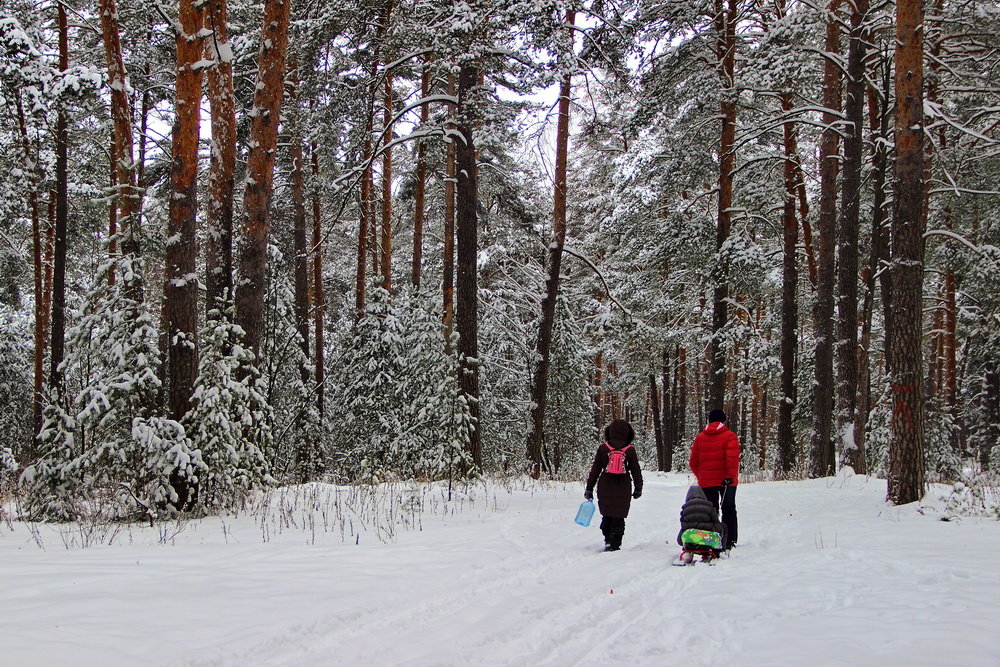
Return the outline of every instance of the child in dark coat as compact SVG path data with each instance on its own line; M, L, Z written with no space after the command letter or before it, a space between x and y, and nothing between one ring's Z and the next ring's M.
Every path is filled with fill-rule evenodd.
M601 529L605 539L605 551L616 551L620 549L625 528L625 520L629 512L631 498L640 498L643 487L643 480L637 454L631 444L634 439L634 431L626 420L616 419L605 430L606 441L598 447L587 481L584 496L589 500L593 499L595 484L597 491L599 511L602 515ZM617 474L608 470L613 456L621 461L622 472Z
M721 536L721 544L726 544L726 525L719 520L716 508L707 498L702 488L698 486L691 486L688 491L685 502L681 508L680 517L680 530L677 537L677 543L683 547L682 534L687 530L692 529L716 532ZM716 553L722 551L715 548Z

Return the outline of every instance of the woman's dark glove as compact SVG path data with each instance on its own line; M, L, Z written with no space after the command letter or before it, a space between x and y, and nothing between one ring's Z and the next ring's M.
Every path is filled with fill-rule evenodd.
M642 494L642 490L635 490L632 495L633 498L636 499L640 498Z
M732 485L733 483L733 479L731 478L727 478L722 481L722 486L724 487L728 487Z
M585 489L584 494L583 494L585 499L588 500L593 500L593 491L590 489Z

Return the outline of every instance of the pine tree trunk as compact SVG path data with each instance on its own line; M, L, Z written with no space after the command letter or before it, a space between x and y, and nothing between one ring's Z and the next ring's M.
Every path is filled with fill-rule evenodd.
M355 283L356 296L355 303L356 317L360 319L364 314L366 298L368 255L371 235L375 227L373 219L373 197L374 187L372 166L374 149L372 135L374 129L376 89L375 81L377 77L380 60L380 48L386 22L382 22L377 34L369 67L370 95L366 108L365 142L363 148L363 162L365 166L362 176L359 200L359 226ZM374 267L375 255L374 250L372 259Z
M382 192L380 260L381 286L390 292L392 288L392 274L391 270L392 250L392 148L388 146L392 139L393 93L391 72L385 71L383 110L383 141ZM392 3L390 2L386 11L388 21L388 16Z
M796 191L798 195L799 209L799 222L802 232L804 249L806 258L808 278L811 284L815 287L818 280L818 270L813 232L809 218L808 192L805 183L805 178L800 160L797 160L794 166Z
M210 0L207 4L208 27L213 32L206 40L206 58L216 63L207 70L207 95L210 105L212 144L209 172L205 243L206 287L206 311L211 315L222 298L233 298L233 229L237 132L233 75L232 50L228 37L228 13L227 0Z
M893 275L891 269L892 226L889 221L888 207L884 202L879 211L883 222L880 227L878 240L880 268L878 281L882 308L883 330L883 357L885 364L885 375L887 380L891 374L891 354L892 338L894 327L893 321L894 302L892 292ZM886 107L882 112L883 137L888 141L892 140L889 129L891 112L888 106L893 85L891 67L886 62L885 66L883 88L883 98ZM888 147L877 147L884 152L882 170L884 179L888 179L890 170L895 166ZM883 197L888 196L883 192Z
M298 77L297 62L294 58L289 64L289 99L291 107L286 114L289 118L289 132L282 142L288 145L291 165L290 180L292 204L293 276L293 315L301 356L299 372L303 392L311 391L310 378L314 366L310 351L310 269L309 226L307 221L304 143L302 136L301 112L298 103ZM294 422L300 436L296 449L295 462L300 481L304 483L316 478L320 458L319 443L304 430L309 419L305 406L297 412Z
M918 501L925 489L924 436L924 400L922 382L922 309L925 223L923 201L924 184L923 145L923 46L922 41L923 9L920 0L898 0L896 10L895 86L896 92L896 114L895 137L896 152L892 258L891 262L893 311L890 351L890 383L894 400L889 447L888 501L898 505Z
M852 465L857 474L867 474L866 442L868 417L871 407L871 345L876 275L887 254L885 239L885 229L887 225L885 186L889 161L886 142L876 140L872 160L873 191L871 253L868 268L864 276L864 294L858 362L859 383L854 425L854 440L857 450ZM889 115L880 103L874 91L868 90L869 126L876 139L888 139L888 125Z
M834 387L833 362L834 309L837 183L839 171L839 135L834 126L841 107L841 82L840 70L835 62L825 58L823 81L823 132L821 138L819 159L820 179L820 209L818 225L819 238L816 299L813 309L815 332L813 396L809 472L810 477L821 477L833 474L834 470L832 433L833 429ZM824 50L831 54L839 54L840 26L835 13L843 0L831 0L827 8L828 14Z
M783 210L783 252L781 342L780 350L781 368L781 398L779 408L776 472L783 478L788 478L794 465L794 436L792 426L792 417L797 398L795 382L795 356L797 345L798 309L796 291L798 276L796 257L798 238L798 225L796 217L796 186L795 179L796 143L794 122L788 121L783 124L784 150L784 173L785 195ZM781 93L782 110L787 113L792 107L791 93Z
M816 301L813 307L813 319L816 327L815 370L813 385L812 428L809 462L809 477L823 477L833 474L833 303L834 286L836 282L834 255L836 248L837 194L837 178L840 167L839 145L840 136L834 127L841 104L840 88L841 84L840 71L836 64L827 58L823 64L823 134L820 140L819 167L820 173L819 251L816 286ZM840 52L840 25L835 14L842 0L832 0L827 7L828 13L824 50L833 55Z
M118 212L117 199L118 188L116 164L117 160L116 155L120 153L121 148L118 144L114 127L112 126L109 137L111 146L110 153L111 158L109 162L109 192L113 194L109 197L108 218L108 254L109 260L117 257L119 253L118 240ZM111 266L108 272L108 284L113 287L116 283L116 272L115 267Z
M188 411L198 371L197 327L198 313L198 281L196 273L196 247L197 182L202 70L194 66L202 57L201 39L194 37L202 31L204 15L196 0L180 0L179 33L176 39L176 108L172 136L172 155L170 213L166 253L165 312L167 320L168 344L169 411L172 418L180 421Z
M675 383L677 387L677 397L675 411L674 442L676 447L686 442L686 427L688 396L688 390L686 358L687 353L684 347L678 349L677 366L675 373ZM673 470L673 461L668 458L668 463ZM668 454L672 459L672 451Z
M371 130L373 109L369 108L368 126L363 151L363 163L366 164L362 177L359 199L359 226L357 248L357 257L355 279L355 303L356 317L360 319L364 313L366 301L366 276L370 221L371 217L372 171L370 162L372 158L372 149Z
M317 411L322 418L324 414L325 384L325 320L326 304L323 274L323 264L324 244L322 230L321 207L318 191L313 191L312 206L313 230L312 234L313 270L312 280L314 307L315 360L315 371ZM319 162L316 144L311 145L312 170L314 182L319 182Z
M705 407L708 402L708 393L706 383L704 377L704 372L707 367L710 371L711 360L710 356L705 356L699 355L694 366L694 393L697 400L696 415L696 420L699 425L704 424L705 412Z
M595 372L593 385L595 392L593 399L594 407L594 418L595 428L600 429L604 424L604 395L603 388L605 371L603 361L603 351L598 351L595 356Z
M570 110L570 97L572 93L572 77L568 74L563 77L560 88L556 141L556 155L552 237L549 244L548 273L546 284L546 294L542 301L539 328L535 352L536 364L530 393L532 404L531 416L532 426L528 436L527 450L531 476L537 479L540 475L542 461L541 452L547 395L548 372L550 364L552 334L559 291L561 263L566 234L567 181ZM574 9L568 9L566 15L571 50L575 13Z
M288 42L291 0L267 0L264 6L263 25L258 63L258 76L253 99L246 183L243 200L244 209L243 236L239 251L240 275L236 290L236 322L245 330L247 347L258 353L261 340L267 257L266 251L269 234L269 209L273 186L273 173L284 84L285 61Z
M673 420L676 404L676 387L671 385L671 381L669 369L669 348L665 347L661 359L660 384L660 394L662 398L660 408L660 426L663 452L662 457L658 455L658 462L660 470L669 470L669 461L674 444L675 432Z
M957 315L956 292L956 278L954 270L949 267L945 272L943 278L943 299L944 321L943 344L944 367L943 378L945 404L954 415L958 406L957 377Z
M151 96L147 86L142 92L141 97L139 116L139 131L136 170L136 182L140 199L137 224L141 229L142 221L142 199L144 195L145 181L145 167L147 147L148 125L151 101ZM143 78L149 80L151 68L148 62L143 65Z
M300 345L303 355L303 365L301 372L303 384L307 386L309 379L310 342L309 319L310 304L309 295L309 245L307 239L307 218L306 207L304 151L301 136L290 137L290 154L292 165L291 175L293 214L294 280L294 309L296 329L300 338ZM294 132L297 136L300 130L296 127Z
M65 284L68 214L68 129L67 114L61 103L57 112L55 135L55 215L51 288L51 306L50 383L54 391L61 391L63 376L60 368L64 355L65 333ZM59 69L64 72L69 69L68 44L68 22L65 7L61 2L57 7L58 19Z
M940 396L944 408L960 425L964 418L965 411L959 409L957 392L956 277L952 263L948 261L940 278L940 299L936 311L940 321L935 331L940 332L937 341L937 362L938 372L935 387ZM933 105L940 104L939 95L942 72L941 58L944 45L942 30L944 15L944 0L934 0L933 19L928 21L925 28L929 54L927 61L930 72L927 78L927 100ZM932 161L936 150L945 150L948 146L948 138L945 124L936 129L936 141L927 143L925 173L925 221L929 211L932 177ZM953 225L951 209L946 205L942 211L944 227L951 232ZM955 438L952 444L961 456L959 438Z
M852 436L855 416L858 376L857 362L858 348L858 283L861 176L863 153L865 86L864 80L866 49L868 0L856 0L851 15L851 33L848 56L845 113L844 168L838 243L837 341L835 346L837 367L836 386L836 437L840 439L845 463L854 466L858 463Z
M760 456L759 460L760 466L758 470L767 470L767 445L770 441L771 427L770 403L768 400L768 386L765 382L760 402Z
M649 388L651 415L652 424L654 432L654 440L658 470L663 471L665 464L665 454L664 435L661 423L661 410L659 394L655 373L649 373Z
M478 250L478 180L473 129L473 119L477 111L473 97L479 77L477 68L470 65L461 66L458 78L458 107L457 132L460 137L456 150L456 223L457 257L456 286L456 327L459 335L458 352L460 363L460 390L468 405L474 422L469 437L468 448L472 465L478 469L482 464L480 408L479 399L478 316L477 254Z
M415 288L419 289L421 281L422 258L425 210L425 193L427 176L426 149L424 141L420 140L417 146L417 153L416 176L414 198L414 224L412 258L411 282ZM425 56L421 76L421 98L427 98L430 92L430 56ZM420 114L421 127L426 127L429 121L429 104L422 104Z
M736 26L738 10L737 0L728 0L727 9L723 4L724 0L715 0L715 21L717 68L722 93L720 108L722 121L720 139L717 225L716 232L716 251L720 250L730 235L733 181L736 111L735 74ZM729 295L728 279L723 268L713 291L713 310L712 337L710 347L711 371L709 401L711 408L722 408L725 403L726 375L726 361L720 338L728 318L726 301Z
M122 252L135 258L140 254L139 241L134 229L138 224L139 200L133 151L132 110L126 87L126 74L123 60L117 8L114 0L100 0L99 9L106 60L108 69L113 127L113 143L112 158L115 194L112 200L116 214L113 226L123 232ZM133 292L129 295L137 301L143 296Z
M940 298L931 306L932 326L930 334L929 356L927 360L924 388L926 401L934 405L935 409L939 407L938 402L940 385L943 379L943 343L942 334L944 326L941 297L942 287L939 281L936 295ZM937 6L937 1L933 0L930 16L923 27L925 48L927 52L928 68L924 81L925 85L925 97L928 104L934 105L938 104L938 91L940 52L940 22L934 19L941 16ZM924 169L923 216L926 221L929 216L932 178L933 180L935 155L941 135L935 132L937 141L926 142L924 148Z
M47 205L47 222L45 236L43 243L44 250L43 267L43 287L42 294L45 300L44 305L44 311L45 317L43 337L46 341L46 348L50 344L51 339L54 281L55 249L56 243L56 188L52 187Z
M929 355L927 361L924 387L927 402L938 408L940 387L943 381L944 359L943 332L944 328L943 297L943 282L940 275L932 278L935 300L930 313L932 320L929 336ZM931 172L927 172L929 177Z

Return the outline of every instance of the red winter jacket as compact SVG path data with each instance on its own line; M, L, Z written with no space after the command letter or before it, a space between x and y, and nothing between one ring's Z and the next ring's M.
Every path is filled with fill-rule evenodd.
M705 429L696 436L693 443L689 461L690 468L697 478L700 488L721 486L724 479L729 478L733 480L733 486L737 485L740 456L740 443L735 433L729 430L723 422L714 422L707 425Z

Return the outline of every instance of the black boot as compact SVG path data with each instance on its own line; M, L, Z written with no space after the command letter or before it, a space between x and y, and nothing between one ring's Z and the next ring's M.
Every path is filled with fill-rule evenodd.
M607 517L602 517L600 526L604 539L604 551L611 551L611 542L612 538L611 533L611 520Z
M607 540L608 544L607 551L616 551L621 548L625 527L625 522L624 518L610 518L609 523L608 537Z

